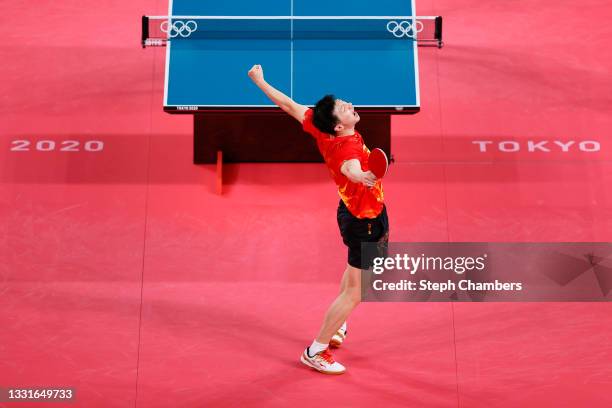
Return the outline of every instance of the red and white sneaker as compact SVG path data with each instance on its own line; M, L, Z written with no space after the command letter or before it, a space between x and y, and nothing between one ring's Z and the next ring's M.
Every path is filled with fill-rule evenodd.
M301 362L310 367L322 373L327 374L337 375L342 374L346 371L345 367L341 364L335 361L328 348L316 354L311 358L308 353L309 349L308 347L303 353L301 357Z
M332 348L333 347L337 348L341 346L345 339L348 332L341 329L339 329L332 337L329 344Z

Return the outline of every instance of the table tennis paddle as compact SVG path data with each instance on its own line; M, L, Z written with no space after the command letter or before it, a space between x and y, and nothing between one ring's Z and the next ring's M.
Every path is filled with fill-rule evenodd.
M369 156L368 163L369 170L379 179L384 177L387 171L388 167L388 160L386 155L384 151L380 148L376 148L371 151Z

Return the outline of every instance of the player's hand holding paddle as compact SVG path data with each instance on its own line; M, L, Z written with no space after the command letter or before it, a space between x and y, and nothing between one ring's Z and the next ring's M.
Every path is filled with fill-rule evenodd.
M362 171L360 162L356 159L347 160L341 167L341 172L351 181L355 183L360 183L369 188L374 187L377 181L381 178L385 176L388 166L388 160L385 153L382 149L376 148L371 151L368 160L368 171Z
M374 186L375 185L377 181L377 177L375 175L372 171L365 171L367 172L363 172L361 178L360 182L366 186L370 188Z
M362 180L361 182L365 185L370 188L374 186L378 180L385 176L388 168L388 160L386 155L384 151L380 148L376 148L371 151L368 160L368 165L369 171L363 173Z

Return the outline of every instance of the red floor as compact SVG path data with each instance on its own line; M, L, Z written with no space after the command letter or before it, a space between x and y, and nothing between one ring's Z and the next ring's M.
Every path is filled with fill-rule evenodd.
M346 257L334 220L337 195L324 167L316 164L234 165L227 169L224 196L214 194L214 167L192 165L191 118L162 113L164 49L139 49L140 14L166 14L166 2L96 0L9 5L2 14L0 136L0 387L72 386L78 397L69 407L389 406L399 407L612 407L612 313L608 303L363 303L350 319L348 340L335 356L349 368L346 375L330 378L305 369L297 359L317 331L324 310L335 295ZM611 67L612 57L608 50L612 7L599 1L549 1L495 2L418 0L418 15L444 15L446 48L420 50L422 113L393 118L392 140L396 162L385 181L392 241L612 241ZM547 148L529 152L530 144L543 141ZM0 402L1 407L49 405Z

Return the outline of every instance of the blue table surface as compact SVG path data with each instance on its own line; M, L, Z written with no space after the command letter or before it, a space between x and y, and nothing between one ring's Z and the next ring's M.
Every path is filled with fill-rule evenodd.
M172 40L168 43L164 103L166 107L196 106L201 108L214 107L240 108L273 107L272 102L248 79L247 72L253 64L261 64L267 81L299 103L312 105L325 94L331 93L360 107L385 108L419 108L417 45L415 41L405 38L398 39L386 31L387 20L329 21L282 20L278 21L234 21L228 23L227 36L214 35ZM415 14L413 0L354 0L350 2L330 2L322 0L267 0L263 2L238 1L234 2L170 0L170 15L225 16L408 16ZM374 31L376 24L380 25L382 35L359 35L360 32ZM362 24L347 35L346 24ZM262 24L269 24L269 29L258 31ZM213 27L224 22L212 21ZM286 34L282 33L283 26L287 27Z

